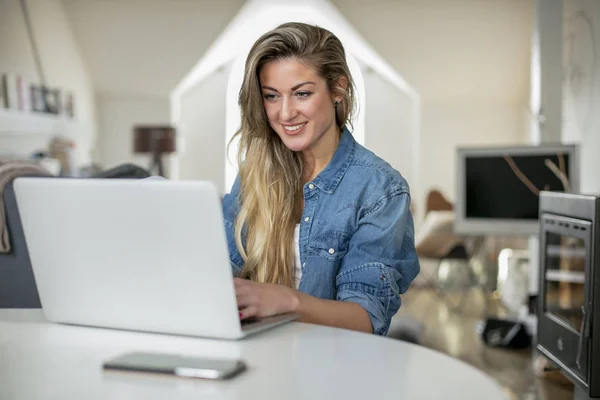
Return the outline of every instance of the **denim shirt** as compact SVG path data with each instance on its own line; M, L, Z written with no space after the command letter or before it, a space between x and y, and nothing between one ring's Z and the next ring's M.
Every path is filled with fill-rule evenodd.
M302 275L298 290L318 298L354 302L360 305L368 312L375 334L386 335L392 316L396 314L401 304L400 294L405 292L420 269L414 243L414 227L411 213L409 187L404 178L391 166L355 141L350 132L344 130L338 147L332 159L323 171L313 180L303 185L304 207L300 223L299 245ZM244 263L235 243L234 231L235 219L239 210L239 182L237 178L231 190L222 200L224 220L233 272L237 275L241 272Z

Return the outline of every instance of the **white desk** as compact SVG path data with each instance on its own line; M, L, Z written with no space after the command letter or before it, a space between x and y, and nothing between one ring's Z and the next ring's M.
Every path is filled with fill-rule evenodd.
M0 399L60 399L64 400L123 399L195 399L300 399L305 400L366 399L480 399L493 400L505 398L499 386L483 373L464 363L428 349L396 340L343 330L298 323L293 323L267 331L241 341L222 341L71 326L46 323L38 310L0 310ZM150 351L214 357L240 357L250 366L246 372L228 381L209 381L122 372L103 372L102 361L132 351Z

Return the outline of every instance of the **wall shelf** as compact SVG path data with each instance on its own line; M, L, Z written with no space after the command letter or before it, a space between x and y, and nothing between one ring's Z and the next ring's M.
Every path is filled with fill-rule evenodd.
M29 111L23 111L0 109L0 136L12 136L33 135L37 136L41 135L50 136L59 135L73 138L80 135L77 135L80 125L77 120L62 116L47 114L37 113Z

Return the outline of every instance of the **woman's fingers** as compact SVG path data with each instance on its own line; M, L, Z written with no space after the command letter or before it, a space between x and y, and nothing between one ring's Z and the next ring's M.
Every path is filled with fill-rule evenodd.
M234 286L236 289L240 287L246 287L251 285L252 283L252 282L246 279L235 277L234 280Z
M254 298L251 296L238 296L236 300L237 300L237 304L239 309L242 309L252 305L256 307L256 302Z
M251 305L247 307L246 307L239 311L240 319L245 319L256 316L257 314L257 309L255 306Z
M241 284L235 287L237 305L240 312L240 316L242 319L254 316L258 314L258 307L260 302L258 294L255 289L252 285Z
M236 297L242 296L246 296L250 294L252 290L251 287L247 286L241 286L235 288Z

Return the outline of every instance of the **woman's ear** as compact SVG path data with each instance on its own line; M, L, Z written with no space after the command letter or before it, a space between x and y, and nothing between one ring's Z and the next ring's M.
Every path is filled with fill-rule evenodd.
M343 76L342 76L334 83L333 92L333 100L338 102L342 101L346 92L348 85L348 81L347 77Z

